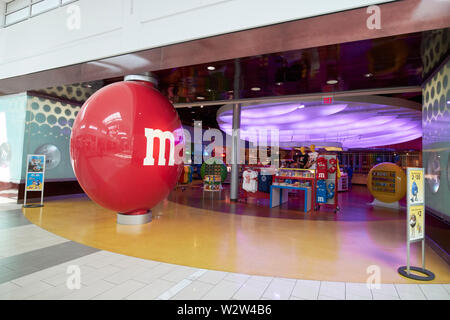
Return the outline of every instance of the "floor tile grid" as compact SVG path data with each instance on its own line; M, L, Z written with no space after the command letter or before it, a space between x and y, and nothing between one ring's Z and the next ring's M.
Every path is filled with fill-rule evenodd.
M29 274L28 283L23 278L27 276L7 282L4 286L0 287L0 298L5 298L5 292L14 291L10 298L20 299L26 298L31 294L37 295L43 291L60 287L64 284L46 282L53 271L58 270L57 275L63 279L67 277L63 268L71 264L81 263L84 267L87 275L98 270L105 270L111 273L103 275L98 271L85 288L96 287L95 295L91 293L90 299L101 296L108 291L115 290L122 285L131 288L128 295L124 298L131 296L143 285L149 285L149 283L140 281L133 275L123 284L109 282L106 278L120 272L131 272L128 267L120 268L116 265L123 261L132 267L136 262L153 264L153 268L163 263L130 257L107 251L98 251L98 252ZM377 298L422 299L450 299L450 285L418 284L391 284L395 292L395 296L384 292L380 292L375 289L369 290L373 299ZM170 281L165 275L171 272L178 273L182 276L187 267L171 265L172 270L158 276L157 280L164 280L166 285L171 285L156 298L170 299L189 286L196 283L203 283L209 285L210 289L205 291L200 298L208 295L219 283L213 284L200 280L201 276L210 270L191 268L185 278L178 281ZM69 242L65 239L54 235L34 225L24 225L2 230L2 235L6 232L11 238L19 240L35 239L43 242L54 239L58 241ZM253 285L256 279L265 278L239 274L233 274L235 278L246 279L241 281L232 298L247 284ZM270 278L269 282L259 286L259 299L264 298L269 289L276 278ZM347 282L343 287L344 300L354 295L347 291L347 285L355 285ZM293 295L293 291L298 282L303 280L289 279L296 282L290 290L289 299L300 298ZM225 273L220 281L226 281L230 273ZM319 282L319 299L322 287L325 282ZM41 275L47 273L46 279L39 279ZM2 266L0 271L7 272L8 270ZM325 296L323 298L337 298ZM22 280L23 287L19 286ZM33 275L38 280L33 280ZM264 286L262 291L260 286Z
M167 298L172 298L169 296L167 296L166 292L169 292L173 295L180 291L174 292L172 288L180 285L180 283L187 284L187 285L195 281L201 281L194 277L189 278L183 279L177 283L173 283L173 286L166 291L160 296L164 296L165 293ZM414 288L422 293L424 297L427 297L421 286L415 285L403 285L403 288ZM106 286L105 289L92 297L93 299L107 291L113 289L114 285L112 282L110 287ZM274 280L275 279L271 279L270 282L267 282L264 292L266 292L269 287ZM245 284L252 280L252 277L251 277L241 284L241 288ZM398 287L394 285L394 287L398 295L400 295ZM192 274L199 273L200 269L198 270L193 270ZM92 261L92 259L85 262L85 265ZM293 298L291 290L289 298ZM25 296L18 295L17 298L22 298ZM104 255L93 254L102 257L104 257ZM50 287L44 287L40 286L44 289L48 289ZM442 285L442 290L447 290ZM131 291L128 296L131 294L136 291ZM320 282L320 286L322 287L323 282ZM142 285L147 285L144 283L139 283ZM65 264L69 264L74 262L69 262ZM372 289L371 292L372 292L377 289ZM208 294L206 291L204 295ZM262 296L265 294L263 293L260 295ZM164 278L164 275L160 276ZM108 282L104 280L100 279L106 282ZM134 280L137 282L139 281ZM139 288L135 289L138 290ZM201 271L204 272L204 270Z

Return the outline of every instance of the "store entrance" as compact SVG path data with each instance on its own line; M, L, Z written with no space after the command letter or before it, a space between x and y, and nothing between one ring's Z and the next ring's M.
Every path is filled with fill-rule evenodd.
M171 200L199 208L216 209L222 212L271 217L302 219L374 220L391 216L396 217L404 211L404 194L400 194L394 202L377 201L371 191L374 184L380 184L376 180L368 182L372 172L378 165L385 164L400 171L410 167L422 167L422 157L421 104L417 102L422 98L420 92L407 99L398 99L399 95L344 97L325 104L322 100L300 100L259 104L247 104L242 106L241 125L241 154L242 162L239 168L239 194L237 203L232 203L230 195L230 178L231 166L226 142L232 134L231 105L202 108L179 108L181 118L184 122L204 120L208 127L218 127L226 135L222 137L225 147L211 148L211 143L220 139L204 139L203 145L193 149L202 150L202 156L214 164L190 165L191 177L180 180L182 193L175 193ZM279 138L277 147L257 145L263 134L271 135L274 131ZM188 161L195 162L194 153ZM216 115L213 121L211 114L212 109ZM210 137L206 128L204 137ZM194 189L186 193L190 185ZM394 192L394 186L387 194ZM209 113L202 112L209 108Z

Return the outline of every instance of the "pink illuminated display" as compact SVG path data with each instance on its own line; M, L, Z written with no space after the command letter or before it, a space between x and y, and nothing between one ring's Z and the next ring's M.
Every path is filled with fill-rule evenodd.
M320 102L296 102L243 106L241 116L241 137L246 140L256 140L263 130L279 129L280 146L290 146L299 145L303 143L337 142L346 148L365 148L396 144L416 139L422 136L421 112L417 110L401 107L386 105L355 102L334 101L334 103L325 105ZM220 129L231 135L232 123L232 111L228 108L223 108L218 111L217 119Z

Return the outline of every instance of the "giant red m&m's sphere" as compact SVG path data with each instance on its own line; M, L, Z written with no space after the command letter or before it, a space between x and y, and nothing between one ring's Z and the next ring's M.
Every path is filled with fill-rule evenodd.
M149 210L168 195L175 185L183 169L182 159L184 144L183 128L176 110L167 99L148 82L140 81L125 81L106 86L98 91L85 102L74 123L70 143L70 153L74 172L82 188L91 199L104 207L118 212L131 214Z

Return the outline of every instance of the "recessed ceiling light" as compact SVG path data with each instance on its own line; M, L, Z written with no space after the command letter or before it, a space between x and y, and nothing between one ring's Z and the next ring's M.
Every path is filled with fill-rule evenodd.
M254 91L259 91L262 89L258 87L252 87L251 90Z
M215 67L213 66L208 66L207 69L211 71L215 70Z
M205 106L201 105L200 108L203 108Z
M299 104L298 109L301 109L305 107L305 105L300 105Z
M372 73L368 73L364 75L366 78L372 77L374 75Z
M211 92L213 90L211 89L207 89L207 92Z
M333 85L338 83L338 80L332 79L330 81L329 79L326 83L330 85Z
M197 99L199 100L203 100L206 98L202 96L197 96Z
M280 82L277 82L276 85L278 86L280 86L284 83Z

